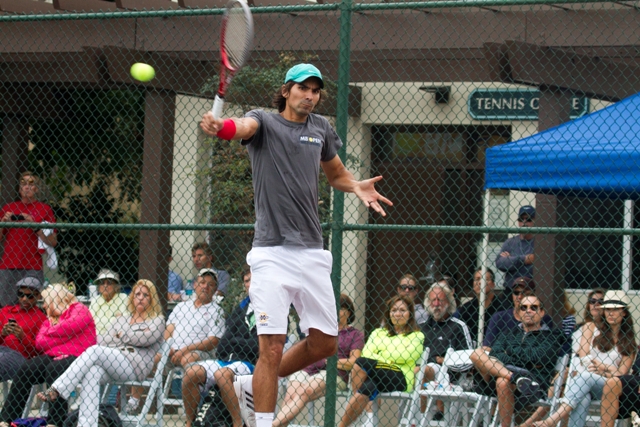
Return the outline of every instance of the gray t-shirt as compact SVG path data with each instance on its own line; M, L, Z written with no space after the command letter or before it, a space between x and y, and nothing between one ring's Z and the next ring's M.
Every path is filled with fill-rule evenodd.
M335 131L324 117L311 113L305 123L288 122L279 113L270 113L260 110L253 110L244 115L255 120L260 124L256 133L251 139L241 142L247 146L252 165L255 209L256 215L254 247L283 246L294 246L310 248L322 248L322 238L318 212L318 183L320 162L333 160L342 143Z

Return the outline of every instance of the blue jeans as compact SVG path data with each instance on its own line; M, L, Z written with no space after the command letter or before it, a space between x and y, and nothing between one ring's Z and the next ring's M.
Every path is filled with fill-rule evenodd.
M560 401L569 405L572 409L569 420L568 427L582 427L585 425L589 407L592 399L599 400L602 396L602 392L606 379L600 375L586 371L584 371L572 377L570 372L563 399Z

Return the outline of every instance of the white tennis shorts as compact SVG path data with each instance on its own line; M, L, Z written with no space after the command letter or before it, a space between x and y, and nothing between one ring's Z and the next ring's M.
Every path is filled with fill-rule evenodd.
M322 249L308 249L296 247L275 246L273 247L256 247L249 252L246 259L251 268L252 278L251 277L250 297L255 313L258 334L287 334L289 308L292 303L300 318L300 330L307 335L311 327L329 335L338 336L337 310L330 276L332 264L332 256L330 252Z

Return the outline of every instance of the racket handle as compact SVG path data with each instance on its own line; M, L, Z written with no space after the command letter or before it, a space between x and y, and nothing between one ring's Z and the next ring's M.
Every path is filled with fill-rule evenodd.
M215 98L211 112L213 113L214 118L218 119L221 117L224 103L224 99L222 98L218 95L216 95Z

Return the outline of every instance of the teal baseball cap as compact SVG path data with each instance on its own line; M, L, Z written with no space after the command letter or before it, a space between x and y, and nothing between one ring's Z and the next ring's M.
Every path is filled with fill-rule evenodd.
M320 87L324 89L324 84L323 79L321 73L318 68L311 64L303 63L296 65L289 69L286 74L284 83L291 81L293 81L297 83L301 83L307 79L311 77L317 77L320 81Z

